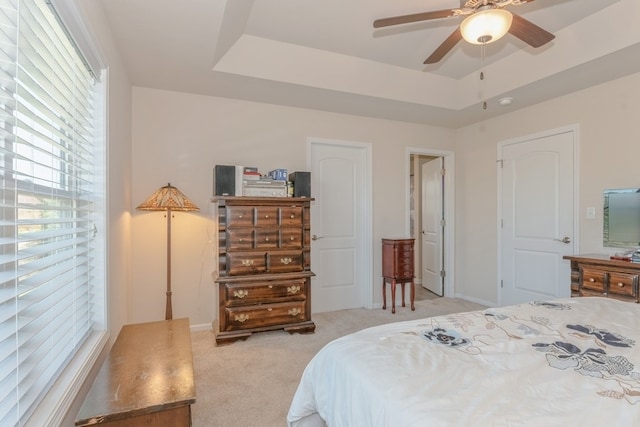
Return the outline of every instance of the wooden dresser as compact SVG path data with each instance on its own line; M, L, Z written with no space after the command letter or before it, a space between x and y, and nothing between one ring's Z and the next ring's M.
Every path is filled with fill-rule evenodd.
M279 329L289 332L309 333L315 331L315 325L311 320L311 277L315 275L310 268L310 206L311 198L249 197L216 197L218 223L219 276L217 280L219 295L218 327L216 333L216 344L224 344L246 338L256 332Z
M191 427L191 406L195 401L196 395L194 378L189 319L179 319L128 325L123 327L92 385L76 418L75 426L89 426L96 425L114 427L143 426L156 427Z
M571 293L572 297L593 296L603 296L638 303L639 297L640 264L619 260L612 260L608 255L591 254L587 255L565 256L563 258L571 261Z
M386 285L387 281L391 282L392 313L395 313L395 304L396 284L401 282L402 300L402 307L405 307L405 283L410 282L410 298L411 310L415 310L414 263L414 238L402 239L388 239L382 238L382 269L383 283L382 287L383 297L383 309L386 309Z

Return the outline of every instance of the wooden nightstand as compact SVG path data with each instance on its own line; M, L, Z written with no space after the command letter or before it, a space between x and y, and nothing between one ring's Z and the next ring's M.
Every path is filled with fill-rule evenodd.
M392 313L395 313L395 292L397 283L401 283L402 299L402 306L405 307L405 283L411 282L410 295L411 310L415 310L414 263L414 238L409 239L382 239L382 268L383 282L382 286L383 298L383 309L386 309L386 285L387 281L391 282Z

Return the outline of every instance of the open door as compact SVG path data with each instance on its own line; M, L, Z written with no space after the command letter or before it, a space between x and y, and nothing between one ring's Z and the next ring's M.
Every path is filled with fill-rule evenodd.
M443 158L439 157L424 163L421 168L422 185L421 200L421 246L422 258L421 262L422 274L422 286L438 296L443 296L444 285L443 252L444 205L443 201L444 187L444 175Z

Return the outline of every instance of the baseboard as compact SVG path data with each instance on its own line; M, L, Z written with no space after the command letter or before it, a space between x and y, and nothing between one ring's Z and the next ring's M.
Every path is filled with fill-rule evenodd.
M483 305L489 307L495 307L497 306L495 302L491 302L480 299L467 296L466 295L456 294L455 297L456 298L475 303Z
M210 323L203 323L205 324L190 325L190 330L191 332L204 331L212 331L213 329L212 324Z

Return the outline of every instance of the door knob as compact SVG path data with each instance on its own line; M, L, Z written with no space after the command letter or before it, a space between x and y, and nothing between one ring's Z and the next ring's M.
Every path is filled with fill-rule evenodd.
M553 239L554 241L558 241L567 244L571 243L571 241L570 237L566 236L561 239Z
M323 238L320 236L318 236L314 234L313 236L312 234L312 239L313 241Z

